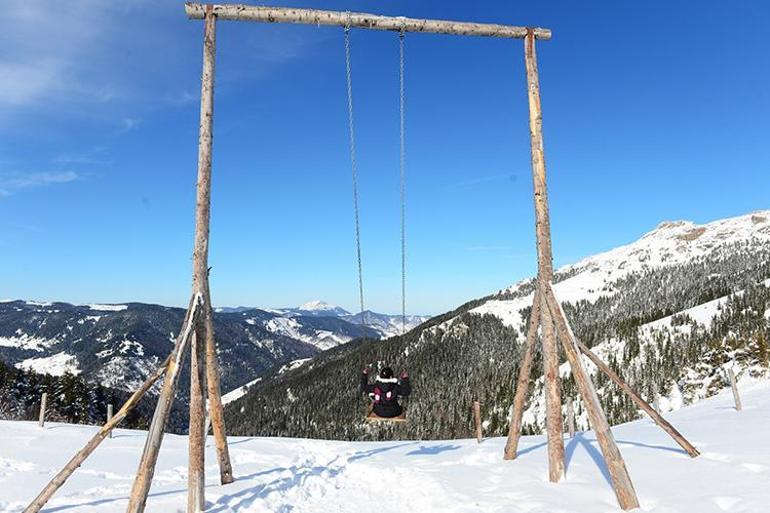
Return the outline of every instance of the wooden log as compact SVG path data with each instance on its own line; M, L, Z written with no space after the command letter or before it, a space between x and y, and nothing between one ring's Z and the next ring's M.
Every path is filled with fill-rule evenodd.
M529 380L540 318L540 305L539 294L535 291L529 322L524 352L520 362L520 368L516 386L507 441L504 451L504 460L512 460L516 458L518 445L521 434L522 418L529 385Z
M555 323L574 377L608 469L616 496L620 506L623 510L627 510L639 507L638 499L623 458L618 448L592 382L581 358L577 339L572 332L566 317L549 284L543 292L547 299L548 307Z
M205 509L205 397L204 389L205 371L205 330L202 320L192 337L191 344L190 386L188 456L188 492L187 509L188 513L199 513Z
M475 425L475 429L477 441L480 444L483 440L483 435L481 418L480 407L480 401L473 401L473 408Z
M538 259L538 269L537 286L540 291L542 339L544 374L544 385L546 400L546 428L548 440L549 470L549 478L551 482L558 482L564 475L563 417L561 411L561 400L560 381L558 373L558 350L554 328L542 291L552 279L553 274L549 211L546 182L546 174L542 125L542 113L539 88L539 80L535 47L535 35L530 31L525 40L525 58L529 111L532 173L533 177L536 223L536 243Z
M559 372L558 351L554 326L546 304L541 304L541 321L543 352L544 390L546 401L546 426L548 445L549 467L549 480L554 483L559 481L565 476L565 457L564 452L563 429L564 422L562 414L561 391ZM541 302L545 303L545 297L541 294Z
M221 485L232 483L234 479L227 441L223 407L221 398L220 375L213 321L213 310L211 306L209 293L209 301L204 320L206 329L206 378L208 397L208 405L207 426L204 433L208 434L208 423L212 425L220 471L220 481ZM207 283L207 293L209 291Z
M108 403L107 408L107 422L108 424L111 420L113 416L113 405ZM112 432L111 429L108 435L109 438L112 438Z
M138 403L147 392L166 371L170 361L170 356L145 381L129 398L114 416L109 417L107 422L86 444L54 477L25 509L23 513L38 513L54 494L112 431Z
M184 323L169 359L166 375L149 429L147 438L130 495L126 513L140 513L144 511L156 464L159 450L175 393L182 361L194 332L203 304L203 297L199 294L195 294L192 299L186 315Z
M635 404L648 414L653 421L667 433L692 457L697 457L700 453L691 443L654 408L650 405L631 387L614 371L585 345L580 340L576 338L577 345L580 351L603 372L630 397Z
M213 5L213 13L221 20L248 21L270 23L292 23L297 24L343 26L379 30L479 36L506 38L524 38L529 30L525 27L494 24L407 18L363 13L310 9L229 4ZM185 3L185 12L190 19L201 19L205 17L207 5L195 3ZM536 38L546 40L551 38L551 30L542 28L532 29Z
M39 427L44 427L45 418L47 403L47 396L48 396L47 392L43 392L41 397L41 401L39 413Z
M567 403L567 422L568 432L570 439L574 438L576 428L575 424L575 420L574 407L571 398Z
M731 385L733 395L735 403L735 408L738 412L742 410L742 405L737 385L737 381L732 367L728 368L728 373Z

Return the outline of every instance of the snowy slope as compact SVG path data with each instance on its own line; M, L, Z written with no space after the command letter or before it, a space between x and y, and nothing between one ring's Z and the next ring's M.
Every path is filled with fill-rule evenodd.
M378 442L333 442L316 440L230 437L230 450L237 481L225 487L219 486L213 441L210 437L207 449L207 511L221 513L291 512L295 513L369 511L376 505L387 504L387 511L465 513L600 513L619 512L593 432L586 432L566 441L567 478L557 485L547 482L547 455L543 436L523 437L517 461L502 461L503 438L488 439L478 445L475 440ZM770 448L767 443L767 427L770 423L770 382L743 386L744 411L735 412L729 391L670 415L670 419L703 453L693 460L647 418L613 428L641 503L641 511L663 513L759 513L767 511L770 500ZM52 424L41 430L34 423L1 421L0 426L0 513L19 513L27 503L97 428ZM45 511L114 513L123 512L146 432L118 430L115 437L107 440L54 497ZM147 508L148 513L171 513L186 510L187 441L184 436L166 435Z

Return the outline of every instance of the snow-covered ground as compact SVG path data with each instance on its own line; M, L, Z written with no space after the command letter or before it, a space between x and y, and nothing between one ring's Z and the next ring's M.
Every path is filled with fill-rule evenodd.
M231 437L230 450L237 481L225 487L218 486L218 473L212 441L207 449L208 513L295 512L346 512L379 509L403 512L496 512L601 513L619 511L593 432L586 432L566 441L567 477L561 484L547 482L547 455L543 436L523 437L518 460L505 462L501 457L505 439L494 438L477 445L476 440L371 442L350 443L312 440ZM729 391L669 415L672 421L703 453L693 460L648 419L613 428L638 493L642 511L665 513L760 513L770 510L770 449L767 436L770 423L770 383L762 382L742 387L743 412L735 412ZM41 430L35 423L1 421L0 426L0 513L18 513L96 428L51 423ZM119 429L114 438L106 441L48 504L46 512L124 512L133 476L146 433ZM146 512L169 513L185 511L186 489L186 437L166 435Z

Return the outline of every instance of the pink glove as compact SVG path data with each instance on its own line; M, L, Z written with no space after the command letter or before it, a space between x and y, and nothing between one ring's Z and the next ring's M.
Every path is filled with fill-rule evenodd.
M363 370L363 374L368 375L369 371L369 368L367 367L366 366Z

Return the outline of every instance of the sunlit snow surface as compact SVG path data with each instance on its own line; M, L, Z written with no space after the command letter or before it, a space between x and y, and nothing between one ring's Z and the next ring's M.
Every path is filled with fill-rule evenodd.
M314 440L230 437L230 451L237 482L224 487L219 486L213 439L209 438L206 467L208 512L241 513L269 512L318 513L382 510L403 512L600 513L619 511L592 431L566 440L567 478L559 485L547 481L547 455L543 436L522 438L518 460L502 461L504 438L494 438L477 445L475 440L375 442L334 442ZM765 512L770 501L770 447L767 443L767 428L770 424L770 382L743 387L743 412L734 411L730 391L670 414L670 419L703 453L692 460L666 434L646 419L612 428L638 493L642 511L664 513ZM0 425L0 513L18 513L97 428L50 423L42 430L35 423L2 421ZM117 430L115 437L106 441L53 498L44 512L123 512L146 432ZM186 510L187 440L185 436L166 435L146 512L173 513Z

